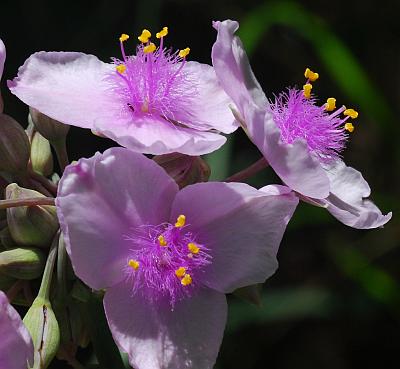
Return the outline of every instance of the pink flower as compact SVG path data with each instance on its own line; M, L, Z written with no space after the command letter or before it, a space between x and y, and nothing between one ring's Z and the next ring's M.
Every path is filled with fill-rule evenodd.
M52 118L65 123L91 129L116 141L120 144L138 152L153 154L163 154L175 152L191 155L198 155L211 152L219 148L226 140L219 132L232 133L237 127L228 106L231 101L222 89L211 66L187 60L190 48L174 52L164 46L164 38L168 32L166 27L156 35L160 42L158 48L150 40L150 33L145 29L139 39L141 43L136 47L136 55L128 56L124 46L129 37L124 34L120 37L121 59L114 58L112 63L103 63L94 56L73 52L40 52L32 55L19 70L18 77L8 83L10 90L24 102Z
M225 295L240 287L262 282L274 273L277 267L276 254L286 226L298 203L298 198L285 186L270 186L257 190L242 183L201 183L188 186L181 190L160 166L144 156L122 148L114 148L88 159L82 159L75 165L68 166L60 183L56 203L61 226L76 275L94 289L106 289L104 305L109 325L115 340L121 349L127 352L132 366L139 369L163 368L168 369L211 368L215 362L223 334L227 311Z
M0 80L1 80L3 73L5 60L6 58L6 51L5 46L2 40L0 38Z
M335 111L335 100L330 99L325 105L318 106L311 92L311 82L319 76L308 69L306 73L308 80L303 90L291 89L277 96L274 103L270 104L253 73L241 41L235 34L239 26L236 21L213 22L218 32L217 39L212 50L213 65L221 84L236 106L234 113L251 140L255 144L284 183L298 193L303 200L326 207L328 211L344 224L357 228L375 228L383 225L391 219L391 213L385 215L369 200L370 188L360 173L351 167L347 167L341 159L341 153L345 146L348 131L352 131L355 127L346 120L359 114L352 109L340 108ZM345 118L340 117L340 113L345 113Z
M9 303L6 295L0 290L0 368L9 369L26 369L33 365L33 346L31 338L18 313Z

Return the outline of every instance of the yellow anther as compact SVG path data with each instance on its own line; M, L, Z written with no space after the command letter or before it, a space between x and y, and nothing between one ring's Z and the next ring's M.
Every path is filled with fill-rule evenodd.
M116 66L116 69L118 73L123 74L126 70L126 66L123 64L119 64L121 65Z
M305 78L306 78L310 80L312 82L316 81L319 77L319 74L312 71L308 68L307 67L304 74Z
M180 228L184 226L186 221L186 219L185 215L179 215L175 224L175 227Z
M192 254L198 254L200 250L200 249L196 244L191 242L190 244L189 242L187 246L189 250Z
M159 245L165 247L163 246L167 246L167 242L164 236L163 235L159 235L161 236L158 236L158 239Z
M332 111L336 109L336 99L331 97L327 99L327 102L325 106L325 110L328 111Z
M183 49L179 51L179 57L184 58L190 53L190 48L186 47L188 48Z
M144 47L143 49L144 53L153 53L156 49L156 47L154 43L150 43L150 44Z
M354 127L352 123L348 122L349 123L345 123L345 130L346 130L351 133L353 132L355 128Z
M349 116L353 119L356 119L358 116L358 112L353 109L346 109L343 114L347 116Z
M128 40L129 39L129 35L125 34L121 34L120 38L119 36L119 41L122 42L124 42Z
M312 85L310 83L306 83L308 84L303 85L303 91L305 98L309 99L311 96Z
M179 278L181 278L185 276L186 272L186 268L184 267L180 267L176 270L175 271L175 275Z
M187 286L191 284L192 282L192 276L191 278L190 274L185 274L183 278L181 279L181 283L183 286Z
M163 28L160 32L156 33L156 38L160 39L161 38L167 36L168 32L168 27L163 27Z
M137 260L131 259L128 261L128 265L135 270L137 270L138 269L140 264L139 263Z
M142 33L141 34L138 38L139 41L143 43L147 43L148 42L150 37L151 37L151 33L147 29L143 29Z

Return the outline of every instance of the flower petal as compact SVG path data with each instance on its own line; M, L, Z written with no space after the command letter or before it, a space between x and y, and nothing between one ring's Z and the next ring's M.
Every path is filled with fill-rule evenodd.
M176 126L160 118L158 120L154 117L137 119L133 121L128 117L113 117L114 126L110 126L108 118L98 119L95 124L95 129L122 145L134 151L149 154L159 155L176 152L194 156L202 155L214 151L223 145L226 141L225 137L216 133L198 131L193 129Z
M224 91L221 86L216 76L214 69L208 65L192 61L185 64L185 70L193 81L196 86L197 93L192 105L189 110L194 118L193 128L204 125L207 129L213 129L228 134L236 130L238 126L230 108L232 101Z
M128 353L130 364L136 369L152 369L156 368L171 369L211 369L215 362L221 342L226 321L227 309L226 299L223 294L207 289L199 290L193 297L178 301L173 310L168 304L150 304L144 299L131 296L129 285L122 283L109 289L105 294L104 305L108 322L115 341L122 350Z
M73 52L38 52L29 57L20 69L16 78L8 83L11 92L24 102L50 117L64 123L86 128L93 128L93 121L100 116L116 109L116 102L112 101L111 95L106 94L107 83L104 79L105 74L111 70L112 65L101 62L96 56Z
M263 154L271 166L286 185L303 195L317 199L321 199L329 196L329 180L325 171L318 160L309 153L307 145L304 140L297 140L292 144L286 144L281 141L280 129L277 127L270 114L267 112L263 123L255 120L249 128L250 136L255 144Z
M391 219L392 213L383 216L382 213L371 201L365 198L370 197L370 188L360 172L351 167L346 166L343 161L339 161L334 164L326 168L331 184L331 194L325 199L320 202L326 205L328 211L340 221L345 224L354 228L363 229L376 228L384 225Z
M179 192L173 204L171 222L180 214L184 214L186 218L188 231L193 232L199 242L211 250L207 252L212 256L212 263L206 267L202 281L209 287L225 293L229 293L238 288L249 285L263 282L274 273L278 265L276 258L278 248L287 224L291 217L298 203L298 199L292 192L281 195L275 195L271 189L266 189L265 193L242 183L230 183L211 182L188 186Z
M2 40L0 38L0 80L1 80L3 73L5 60L6 58L6 49L4 44Z
M10 369L25 369L28 367L28 363L33 365L33 344L29 333L16 310L9 304L7 297L1 290L0 293L0 367Z
M245 52L241 41L235 34L239 27L238 22L229 20L213 22L214 27L218 32L217 39L212 48L212 61L217 76L224 89L234 102L243 116L244 110L244 106L249 104L259 108L264 109L269 106L267 99L253 73L247 56Z
M173 199L178 190L176 183L168 176L164 170L151 160L144 156L122 148L113 148L101 154L98 153L90 159L82 159L76 164L68 166L60 182L56 202L58 214L69 254L76 274L86 283L93 288L100 289L117 283L124 278L122 270L125 265L127 254L132 246L126 239L133 227L145 224L158 224L167 220Z

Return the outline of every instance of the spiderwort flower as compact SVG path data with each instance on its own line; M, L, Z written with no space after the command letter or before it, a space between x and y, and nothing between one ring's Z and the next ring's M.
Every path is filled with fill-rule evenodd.
M33 346L31 338L18 313L9 303L6 295L0 290L0 367L10 369L27 369L33 365Z
M134 151L151 154L162 154L177 152L194 156L211 152L220 147L226 140L219 132L232 133L237 127L228 106L230 100L220 86L212 66L187 60L190 48L174 52L166 47L164 40L169 30L165 27L155 35L160 45L151 42L151 33L145 29L138 38L140 42L136 49L136 55L128 56L125 46L130 36L122 34L120 38L121 59L114 58L112 63L103 63L94 56L73 52L41 52L33 54L19 70L18 77L8 83L10 90L24 102L50 117L64 123L90 129L112 139Z
M357 118L358 114L354 109L348 109L343 106L336 109L336 99L330 98L320 107L312 93L312 84L320 75L307 68L305 75L307 80L302 89L292 88L278 95L273 103L269 102L254 75L240 39L235 34L239 26L235 21L227 20L213 23L218 32L217 39L212 50L212 59L217 76L225 90L235 103L234 114L250 138L285 184L297 192L302 199L311 203L326 207L328 211L344 224L357 228L373 228L381 226L390 220L392 214L385 215L369 200L370 188L359 171L345 165L341 158L341 153L344 148L349 133L353 132L355 126L347 120Z
M132 366L139 369L162 368L166 369L211 368L215 361L222 338L227 312L225 295L239 287L262 282L274 273L277 267L276 255L284 230L298 203L298 198L285 186L270 186L257 190L242 183L201 183L190 185L179 191L178 186L161 167L144 156L123 148L114 148L88 159L83 159L67 168L60 182L56 203L67 249L77 276L94 289L106 289L104 307L113 336L120 348L128 353Z

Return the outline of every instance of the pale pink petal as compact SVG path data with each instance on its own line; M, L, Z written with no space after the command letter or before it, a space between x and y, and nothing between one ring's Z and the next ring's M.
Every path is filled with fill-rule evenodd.
M33 365L33 347L32 340L28 331L24 325L18 313L9 303L6 295L0 290L0 368L5 369L27 369L28 363Z
M133 121L128 117L116 117L102 118L95 121L95 129L117 142L121 145L137 152L159 155L175 152L196 156L212 152L221 147L226 141L225 137L216 133L199 131L193 129L177 126L161 118L157 119L151 116L147 118L144 117ZM114 125L108 124L113 119Z
M252 71L250 65L248 58L245 52L241 41L238 37L234 35L239 27L238 21L226 20L221 22L219 21L213 23L214 28L218 31L217 39L212 48L212 61L217 76L221 84L227 93L232 99L243 116L245 105L254 105L254 107L264 109L269 105L264 93L261 88Z
M1 80L3 73L5 60L6 58L6 49L4 44L2 40L0 38L0 80Z
M179 192L173 204L171 221L181 214L186 215L187 230L194 233L199 243L210 249L209 253L212 257L212 263L205 268L201 281L210 287L222 292L228 293L240 287L263 282L274 273L278 266L276 257L283 234L290 219L298 203L298 198L291 192L282 191L284 195L275 195L267 192L279 192L268 188L265 192L257 190L243 183L230 183L211 182L188 186Z
M32 55L19 70L16 79L7 82L11 92L28 105L33 107L48 116L61 122L85 128L93 128L94 120L106 113L110 116L110 111L118 111L117 102L113 100L111 95L104 92L110 87L104 77L114 66L101 62L96 56L73 52L39 52Z
M130 364L137 369L211 369L215 363L221 342L226 321L227 310L226 299L223 294L207 289L198 290L194 296L177 302L173 310L168 304L150 304L144 299L131 295L129 285L122 283L109 289L105 296L104 305L108 322L115 341L120 349L128 353Z
M179 188L162 168L144 156L122 148L114 148L88 159L81 159L78 163L68 166L60 182L56 202L58 214L68 250L76 275L93 288L100 289L113 285L124 278L123 270L128 252L133 244L126 239L135 227L145 224L158 224L164 222L168 217L173 199Z
M338 161L332 165L326 167L326 171L331 183L331 193L326 199L321 201L321 204L326 205L328 211L340 221L345 224L354 228L362 229L375 228L382 226L388 222L392 218L392 213L384 215L374 203L367 198L370 196L370 188L360 172L351 167L346 166L343 161Z

